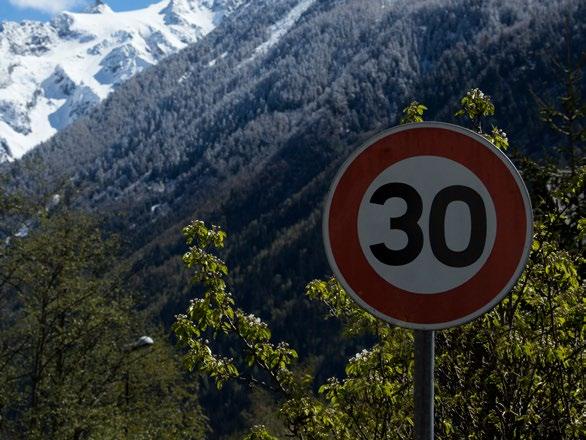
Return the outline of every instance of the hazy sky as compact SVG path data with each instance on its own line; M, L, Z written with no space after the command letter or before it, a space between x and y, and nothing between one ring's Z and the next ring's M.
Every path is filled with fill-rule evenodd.
M89 5L94 3L94 0L0 0L0 21L40 20L49 20L57 13L63 10L76 11L82 10ZM114 10L120 11L125 10L137 9L149 4L157 3L162 0L106 0L105 2Z

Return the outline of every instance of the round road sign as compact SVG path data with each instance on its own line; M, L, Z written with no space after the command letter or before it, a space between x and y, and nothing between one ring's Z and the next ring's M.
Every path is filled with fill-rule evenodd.
M399 126L384 132L369 141L349 158L339 170L328 196L323 224L325 248L329 262L337 278L358 304L375 315L393 324L416 329L440 329L462 324L490 310L507 294L522 272L529 254L532 234L532 213L528 193L518 172L506 156L483 137L471 131L451 124L427 122Z

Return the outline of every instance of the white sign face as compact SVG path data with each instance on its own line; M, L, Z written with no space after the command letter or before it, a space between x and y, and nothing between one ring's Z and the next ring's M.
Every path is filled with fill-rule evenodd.
M510 290L522 272L528 257L532 238L532 215L529 197L520 175L507 157L483 137L464 128L445 123L427 122L395 127L372 139L354 153L340 169L334 181L327 200L323 227L326 255L337 278L353 299L367 311L391 323L414 329L442 329L465 323L492 309Z
M368 262L381 277L399 288L415 293L430 294L444 292L459 286L474 276L484 264L491 252L496 233L496 216L493 202L485 186L470 170L452 160L436 156L416 156L401 161L389 167L375 178L362 199L358 216L358 232L361 248ZM395 265L378 258L371 246L381 243L388 249L399 251L409 246L410 227L403 229L390 227L390 222L405 215L416 207L408 205L407 201L398 194L386 200L381 204L372 202L375 192L394 182L413 188L412 196L421 200L421 214L418 219L414 219L411 226L415 232L420 231L422 236L421 248L411 261ZM461 255L468 249L481 246L481 250L458 267L441 261L433 252L430 237L430 216L433 202L440 190L456 186L466 188L480 197L482 213L474 212L466 202L457 198L448 203L443 216L435 216L435 220L441 223L436 227L444 230L446 248ZM479 216L485 218L485 233L480 237L472 237L472 222L481 220ZM472 243L472 239L482 242Z

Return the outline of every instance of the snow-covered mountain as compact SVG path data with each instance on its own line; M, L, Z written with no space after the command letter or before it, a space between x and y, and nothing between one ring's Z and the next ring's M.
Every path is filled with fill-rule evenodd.
M215 28L224 17L234 11L245 0L162 0L143 9L125 12L115 12L101 0L96 0L94 5L83 13L62 12L49 23L27 21L21 22L0 22L0 161L20 157L35 146L44 141L82 115L106 97L118 85L146 67L157 63L167 56L198 40Z

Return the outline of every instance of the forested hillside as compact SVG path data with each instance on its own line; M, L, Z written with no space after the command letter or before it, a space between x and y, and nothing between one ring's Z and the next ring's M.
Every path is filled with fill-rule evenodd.
M337 167L358 144L377 131L398 124L401 110L415 98L429 106L427 118L454 122L455 103L470 87L479 87L491 95L498 111L495 122L508 133L512 148L539 156L557 140L540 122L535 97L557 96L564 86L553 62L586 46L586 6L585 2L524 0L504 1L441 0L415 2L403 0L259 0L243 6L201 41L124 84L87 118L79 121L8 169L11 179L31 194L51 193L66 181L76 204L106 217L110 228L125 237L125 256L133 266L133 285L143 296L143 303L159 307L161 319L168 325L185 304L189 282L179 258L184 249L180 228L196 217L223 224L230 237L225 254L232 268L235 292L247 307L273 323L277 336L296 343L302 357L318 364L327 358L321 373L325 375L339 367L336 360L348 356L337 340L338 324L319 321L314 306L299 295L308 280L329 273L322 252L320 225L324 194ZM216 403L215 413L219 420L232 410ZM211 420L217 432L231 427ZM329 333L333 339L324 347L323 336Z
M324 190L318 177L373 131L396 124L399 110L415 97L428 104L430 119L454 120L449 111L457 97L474 85L490 93L500 113L496 116L510 136L513 147L539 154L548 132L539 124L532 91L541 97L560 89L553 60L565 52L564 34L571 33L572 47L584 47L586 8L578 2L481 2L457 0L412 3L399 1L291 1L261 2L247 5L202 41L131 81L88 118L41 147L22 164L40 158L43 164L39 173L43 189L52 180L72 177L81 204L108 212L114 209L127 215L123 221L135 231L138 248L162 231L199 211L225 216L230 231L251 234L249 239L263 237L255 246L268 252L283 236L282 227L292 232L317 219L308 214L319 209ZM262 225L270 233L253 232L262 215L273 217Z

